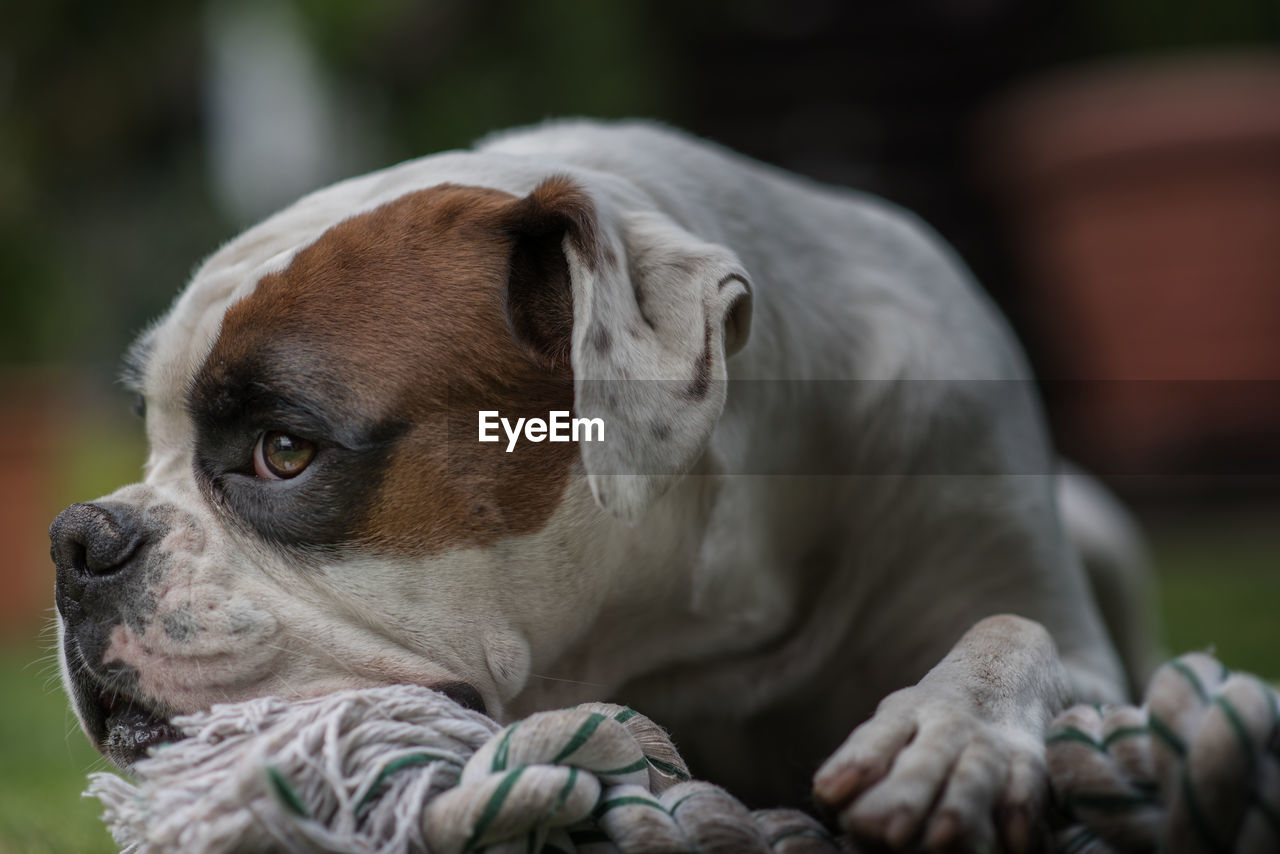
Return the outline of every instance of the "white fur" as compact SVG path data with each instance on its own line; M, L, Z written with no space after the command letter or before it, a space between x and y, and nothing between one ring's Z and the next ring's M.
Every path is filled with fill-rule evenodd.
M1054 465L1021 355L1007 328L950 252L912 216L865 194L819 186L652 125L569 122L494 137L475 150L426 157L318 191L227 244L206 262L156 331L146 376L151 452L145 482L110 497L145 507L168 502L186 511L172 533L174 561L157 581L162 613L186 609L202 627L198 644L123 632L114 654L140 671L145 689L177 712L271 691L299 697L350 684L461 679L476 685L495 714L509 716L594 698L619 697L670 726L700 776L736 779L757 800L793 797L782 769L835 752L819 780L818 794L838 804L847 825L896 843L919 831L945 835L950 812L968 839L990 839L994 806L1035 802L1043 784L1039 731L1069 698L1119 699L1125 680L1056 507ZM567 175L588 191L621 265L592 273L566 242L575 305L572 356L580 416L602 416L629 444L583 445L583 470L542 532L424 560L376 561L336 552L298 566L234 530L195 490L184 391L213 343L223 312L332 224L417 189L448 181L526 194L548 175ZM712 380L706 399L675 406L654 382L610 404L591 382L625 377L685 382L703 345L703 318L714 320ZM901 467L922 446L983 473L901 474ZM635 283L644 288L655 327L637 340L622 332L636 318ZM596 324L613 330L616 346L604 356L586 342ZM916 681L840 747L841 740L887 695ZM724 379L764 381L747 400L726 393ZM660 415L675 419L672 437L660 443L644 427ZM906 731L936 748L932 757L905 751ZM770 779L742 774L748 756ZM854 381L843 395L816 381Z

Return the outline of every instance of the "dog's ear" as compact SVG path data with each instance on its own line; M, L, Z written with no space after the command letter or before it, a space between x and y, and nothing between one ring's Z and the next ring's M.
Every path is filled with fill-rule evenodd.
M616 216L605 200L593 197L570 178L551 178L512 205L506 225L513 246L505 308L513 335L530 354L554 369L568 360L574 375L576 417L603 421L604 440L580 443L581 454L597 503L622 519L633 520L699 459L722 411L726 393L726 359L746 343L750 327L751 291L747 275L734 252L696 237L656 211Z
M536 360L553 369L568 365L571 351L574 310L572 266L584 264L595 265L600 252L594 207L589 197L567 178L552 178L543 182L531 193L508 208L503 222L512 245L505 304L507 317L514 339Z

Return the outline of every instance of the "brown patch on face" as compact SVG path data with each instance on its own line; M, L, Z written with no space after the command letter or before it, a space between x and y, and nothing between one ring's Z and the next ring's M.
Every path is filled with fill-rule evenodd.
M572 314L561 244L567 233L588 263L599 263L591 202L568 179L551 179L524 200L492 189L444 185L410 194L334 226L296 256L285 271L263 277L252 295L227 309L219 337L192 390L191 405L198 427L197 467L230 509L272 539L297 546L354 543L384 551L419 553L476 545L541 528L559 503L578 451L573 443L519 442L509 454L505 437L495 444L477 442L478 410L496 410L512 421L573 408L572 373L567 359L545 358L546 348L566 348ZM295 424L308 424L321 452L297 483L256 482L234 463L240 447L266 429L302 432ZM312 514L307 524L290 525L289 514ZM540 338L531 344L524 336L532 327Z

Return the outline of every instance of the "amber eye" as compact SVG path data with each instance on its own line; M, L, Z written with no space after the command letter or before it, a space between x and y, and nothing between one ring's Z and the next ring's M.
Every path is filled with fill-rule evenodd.
M267 431L260 437L254 450L254 469L257 476L266 479L287 479L297 476L309 465L316 452L315 445L311 442L289 434L277 431Z

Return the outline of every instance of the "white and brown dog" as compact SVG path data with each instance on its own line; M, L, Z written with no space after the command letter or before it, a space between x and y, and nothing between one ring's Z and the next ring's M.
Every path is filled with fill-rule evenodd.
M819 186L653 125L570 122L502 135L469 150L426 157L316 192L220 248L132 353L132 377L145 405L150 452L144 481L62 513L51 528L65 680L86 733L120 766L173 735L168 716L269 693L295 699L347 687L409 682L434 687L501 720L598 697L626 701L669 726L695 771L759 805L803 801L812 789L848 829L893 845L1030 847L1045 786L1042 729L1071 699L1120 699L1140 651L1141 628L1128 614L1133 541L1106 496L1078 475L1058 475L1020 354L1008 330L956 260L919 222L873 197ZM527 418L560 410L604 423L604 442L479 442L478 413ZM1084 565L1112 592L1096 602Z

